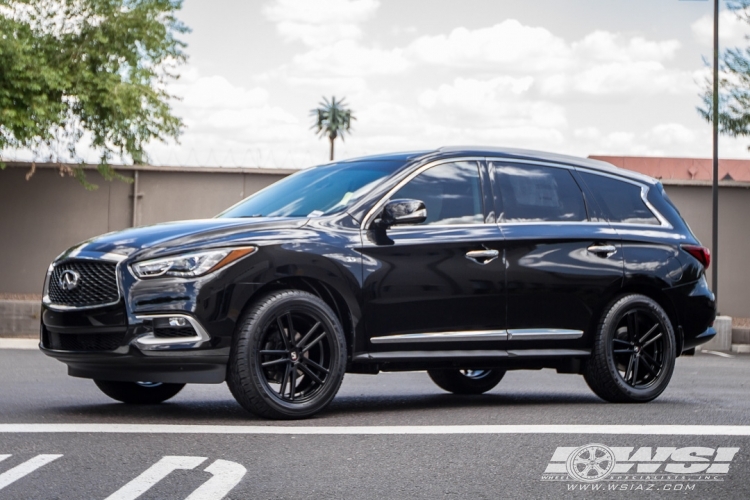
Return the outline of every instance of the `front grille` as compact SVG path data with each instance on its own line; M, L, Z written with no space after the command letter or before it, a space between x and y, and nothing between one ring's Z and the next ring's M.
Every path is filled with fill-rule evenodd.
M111 351L117 349L122 343L125 333L123 332L114 333L94 334L59 333L49 332L45 331L43 338L43 343L45 347L56 350L71 351Z
M187 326L183 327L154 327L154 336L160 338L169 338L188 337L192 337L196 336L196 333L192 326Z
M68 261L55 266L49 281L48 295L52 304L76 307L92 306L116 302L119 298L116 275L116 263L97 261ZM79 277L77 284L72 290L65 290L60 283L63 273L68 270L74 271Z

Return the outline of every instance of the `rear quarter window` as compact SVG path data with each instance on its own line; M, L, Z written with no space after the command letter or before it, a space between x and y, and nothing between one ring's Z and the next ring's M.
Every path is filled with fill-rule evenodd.
M660 225L660 222L643 201L640 186L627 182L600 175L580 172L581 177L589 188L605 219L613 223Z

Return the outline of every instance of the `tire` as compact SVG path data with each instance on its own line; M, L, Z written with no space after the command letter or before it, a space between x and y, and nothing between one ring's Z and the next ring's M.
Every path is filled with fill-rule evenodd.
M447 369L445 370L428 370L427 373L434 383L441 388L451 393L464 395L481 394L493 389L501 380L505 374L505 370L491 369L493 370L469 370Z
M111 398L124 403L131 404L158 404L171 398L182 390L185 384L140 382L126 382L116 381L94 380L94 382L101 391Z
M317 296L299 290L286 290L269 293L251 307L239 325L230 354L227 382L230 390L241 406L253 414L269 419L300 419L310 417L325 408L334 398L342 383L346 367L346 344L342 326L331 308Z
M666 389L674 370L676 354L674 329L669 318L661 306L653 300L643 295L631 294L615 300L607 309L598 326L591 355L584 367L584 378L593 392L606 401L620 403L648 402L656 398Z

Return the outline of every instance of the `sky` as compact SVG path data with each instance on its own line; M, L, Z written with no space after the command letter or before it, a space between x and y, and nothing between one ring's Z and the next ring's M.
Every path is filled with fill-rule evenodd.
M356 118L350 135L336 145L336 159L396 151L426 149L449 145L510 146L578 155L627 155L711 157L711 127L697 113L703 81L711 74L703 59L711 57L713 2L670 0L338 0L185 0L180 18L193 32L184 36L189 60L181 69L181 78L169 87L181 100L174 103L174 111L187 125L179 143L153 144L147 149L152 164L300 168L328 161L328 143L313 132L311 113L323 96L345 98ZM721 48L746 45L747 26L723 9L720 18ZM750 139L720 138L721 157L749 158Z

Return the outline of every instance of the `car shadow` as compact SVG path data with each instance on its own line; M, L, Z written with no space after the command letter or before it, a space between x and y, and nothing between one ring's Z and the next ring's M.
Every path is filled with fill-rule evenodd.
M548 409L554 406L561 410L567 407L587 405L610 405L592 394L572 393L533 393L465 395L441 394L375 395L338 395L329 406L310 420L320 422L328 418L340 419L352 415L360 416L447 410L516 409L537 406ZM264 422L271 425L273 421L260 418L246 411L230 397L226 399L194 400L176 400L153 405L128 405L114 402L103 404L85 404L45 407L34 412L34 420L47 422L60 419L66 422L87 423L180 424L243 424ZM679 401L652 401L648 406L666 404L673 405Z
M594 395L550 393L535 393L533 394L492 394L470 395L438 394L423 395L363 396L338 396L324 412L325 414L342 413L371 412L375 413L420 410L458 409L462 408L473 409L493 407L497 408L540 405L544 406L559 405L599 404L604 402Z

